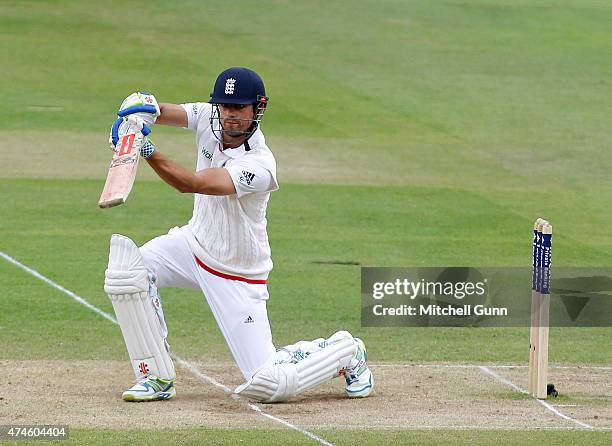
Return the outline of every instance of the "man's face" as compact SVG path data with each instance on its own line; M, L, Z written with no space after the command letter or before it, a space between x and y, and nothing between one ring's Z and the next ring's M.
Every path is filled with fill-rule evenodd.
M232 138L241 137L250 127L254 118L254 112L252 104L219 104L220 120L224 129L224 135L230 136Z

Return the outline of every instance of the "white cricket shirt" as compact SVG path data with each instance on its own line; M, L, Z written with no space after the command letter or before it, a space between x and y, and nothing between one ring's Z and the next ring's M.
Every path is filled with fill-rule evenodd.
M198 259L210 268L220 273L252 279L266 279L273 266L267 232L266 208L271 192L278 189L275 158L267 146L263 134L259 128L248 140L247 144L233 149L222 150L222 145L215 137L211 129L210 118L212 111L212 105L208 103L188 103L182 105L188 115L188 128L196 132L196 142L198 149L196 172L212 167L222 167L228 171L234 183L237 194L232 195L218 196L195 194L192 218L187 225L181 228L187 237L191 248Z

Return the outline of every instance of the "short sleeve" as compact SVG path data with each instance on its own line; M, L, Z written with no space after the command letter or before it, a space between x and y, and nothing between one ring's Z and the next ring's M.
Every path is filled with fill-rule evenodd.
M278 189L278 185L272 173L265 167L256 161L242 160L236 163L226 166L225 169L229 172L235 187L238 199L248 194L253 193L269 192Z
M195 103L185 103L181 105L187 114L188 122L187 128L191 130L198 131L198 127L203 124L207 126L210 125L210 115L212 110L212 106L208 103L197 102Z

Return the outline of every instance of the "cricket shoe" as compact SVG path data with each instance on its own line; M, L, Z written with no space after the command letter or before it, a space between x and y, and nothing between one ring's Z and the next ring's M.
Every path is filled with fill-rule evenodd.
M159 378L152 375L147 375L130 388L123 393L122 397L124 401L135 402L166 400L175 396L176 394L173 381Z
M367 352L363 341L358 338L354 338L358 345L357 346L357 350L354 357L351 360L346 368L341 371L345 378L346 382L346 392L349 397L354 398L360 398L367 397L372 392L374 383L373 375L367 364Z

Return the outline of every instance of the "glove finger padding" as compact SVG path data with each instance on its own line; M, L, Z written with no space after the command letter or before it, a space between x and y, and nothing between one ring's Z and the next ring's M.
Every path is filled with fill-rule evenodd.
M126 118L124 118L128 127L127 128L129 132L142 132L145 137L150 133L150 129L147 125L144 119L143 119L137 114L133 115L130 115Z
M153 125L160 114L160 109L157 101L153 94L141 92L136 92L128 96L122 103L117 114L120 117L124 117L129 115L136 114L143 119L144 122L148 125Z
M146 137L150 132L150 126L155 123L156 119L160 114L160 109L157 101L153 94L142 92L136 92L129 95L122 103L117 113L118 118L112 126L110 132L109 141L110 147L114 150L117 143L122 136L132 131L141 131ZM130 130L130 124L127 123L127 119L134 116L139 118L144 123L136 130Z
M141 132L144 136L148 136L151 132L150 128L141 117L136 114L134 115L129 115L128 117L118 118L111 128L109 141L111 149L115 149L117 143L125 134L132 133Z

